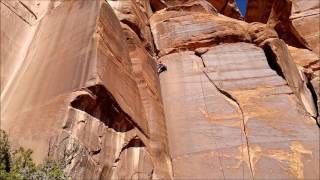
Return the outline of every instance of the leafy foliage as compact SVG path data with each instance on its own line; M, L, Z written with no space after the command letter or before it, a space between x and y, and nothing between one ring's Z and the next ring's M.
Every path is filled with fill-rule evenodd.
M2 130L0 130L0 180L13 180L11 179L18 180L62 180L66 179L66 178L59 163L54 160L50 158L46 159L43 163L37 166L33 161L31 156L33 152L29 149L25 149L21 147L15 151L11 152L10 144L9 143L7 134Z
M62 180L66 179L66 178L63 172L59 163L58 164L55 160L48 158L50 159L45 160L45 162L40 166L39 166L37 170L34 174L34 179L43 179Z
M0 130L0 171L10 171L9 165L10 163L11 157L10 150L10 146L8 140L7 134L2 130Z

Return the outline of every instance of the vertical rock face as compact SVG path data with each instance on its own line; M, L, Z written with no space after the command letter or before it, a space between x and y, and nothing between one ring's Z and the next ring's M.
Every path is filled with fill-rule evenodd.
M61 160L66 175L72 179L264 179L271 177L278 179L313 179L319 176L319 130L314 119L319 117L319 67L319 23L319 2L307 3L303 0L249 1L246 22L242 18L234 0L191 0L187 1L173 0L61 0L57 1L23 0L1 0L1 129L6 130L13 145L32 149L34 158L38 163L49 156ZM158 74L160 65L167 70Z
M22 1L14 0L1 0L1 17L7 17L1 21L1 44L7 46L1 48L1 91L3 92L5 86L12 81L11 77L17 73L17 66L18 68L26 55L27 50L33 38L35 32L37 28L37 23L42 17L48 9L52 9L59 4L48 1L30 1L26 0ZM19 24L19 26L15 25Z
M295 41L303 46L308 48L319 54L320 51L319 46L319 26L320 6L320 2L316 0L280 0L276 1L252 0L248 1L247 11L245 19L249 22L258 22L267 23L273 26L278 26L278 32L282 34L291 44ZM289 35L295 36L291 38Z
M267 23L267 26L274 28L278 33L279 37L283 39L287 43L292 59L297 65L301 75L306 77L301 77L309 87L313 96L314 102L318 102L318 94L317 90L319 86L319 81L317 80L319 76L319 66L320 62L319 60L320 54L319 43L320 45L319 37L320 31L319 27L320 22L319 19L320 13L320 2L313 0L290 0L268 1L268 6L265 5L266 1L256 0L249 0L246 18L247 21L257 21ZM266 7L264 11L257 10L255 7L260 7L264 6ZM260 20L262 16L264 20Z
M248 179L263 179L271 176L278 179L298 178L312 178L314 173L319 174L318 170L311 172L308 167L318 167L319 154L317 150L319 146L310 142L318 140L318 129L313 125L308 117L300 113L298 102L283 78L270 68L267 61L263 50L253 45L244 43L220 45L210 49L199 57L192 52L175 53L162 57L161 61L167 64L169 71L161 76L161 81L167 124L174 174L177 179L202 179L206 178L231 179L243 178ZM306 131L310 132L309 137L304 136Z
M86 179L135 178L142 179L155 177L170 178L170 162L167 153L166 133L161 102L158 77L155 68L155 63L146 50L136 55L145 56L143 61L139 58L135 62L131 55L132 47L127 44L126 38L118 19L107 2L97 0L91 1L66 1L46 14L37 25L34 36L27 48L27 54L18 67L19 72L12 78L13 83L5 86L1 99L1 127L8 131L12 142L33 149L35 159L40 160L49 155L65 161L66 174L75 179ZM144 36L144 43L139 44L139 48L144 49L144 45L151 42L150 30L141 31ZM14 44L15 38L5 27L1 32L8 33L8 41ZM4 16L6 23L10 24L10 17ZM24 25L25 21L21 21L14 26ZM149 45L150 49L151 53L153 45ZM142 73L142 67L147 68Z
M307 2L302 0L296 0L292 2L292 9L290 19L290 21L292 24L291 28L299 38L299 40L307 45L310 49L316 53L320 53L320 44L319 40L320 36L320 26L319 28L320 20L320 2L318 1L312 1L312 0Z

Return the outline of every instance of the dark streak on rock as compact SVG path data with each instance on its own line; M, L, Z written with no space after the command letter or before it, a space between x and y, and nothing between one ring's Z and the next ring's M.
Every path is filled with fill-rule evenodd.
M121 21L121 22L127 25L134 31L141 41L145 40L144 39L144 38L141 33L140 27L139 27L134 23L128 20L129 19L124 19L122 20Z
M222 14L224 14L224 12L229 2L229 0L225 0L225 4L224 5L219 13Z
M25 7L26 10L30 12L30 15L31 13L34 17L36 21L38 19L35 13L25 4L21 1L19 0L19 3L24 7Z
M267 59L267 61L271 69L272 69L280 76L284 79L285 79L284 75L281 68L276 59L277 59L275 54L271 48L270 46L264 46L263 49Z
M91 152L92 155L96 155L100 153L101 151L101 149L96 150L92 151Z
M117 158L115 159L113 167L115 168L117 163L120 161L120 157L123 151L132 147L145 147L144 143L136 136L132 138L128 143L124 145L119 153Z
M22 20L29 25L32 26L32 24L25 19L22 15L20 15L16 12L15 12L11 6L2 1L0 1L0 3L1 3L7 7L8 7L9 10L15 14Z

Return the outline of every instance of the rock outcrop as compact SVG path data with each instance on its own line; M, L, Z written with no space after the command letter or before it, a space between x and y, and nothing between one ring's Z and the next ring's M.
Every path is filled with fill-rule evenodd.
M271 26L275 27L278 32L287 42L296 46L300 45L313 51L318 54L320 53L319 45L320 27L319 29L320 17L320 2L316 0L272 0L268 1L260 0L248 0L248 6L247 11L245 19L249 22L260 22L269 24Z
M285 0L273 1L249 0L247 13L244 21L234 0L47 0L1 0L1 129L7 130L12 147L21 146L34 150L33 157L38 163L49 156L61 161L64 172L71 179L265 179L314 179L319 177L319 130L316 119L320 125L319 110L319 74L320 70L319 37L319 2L306 0ZM160 72L157 67L164 67Z
M307 47L316 53L320 53L320 44L319 40L320 36L320 26L319 28L320 20L320 2L318 1L310 1L296 0L292 2L292 7L291 14L289 18L290 22L291 22L290 27L290 28L297 37L299 41L305 45Z
M313 117L317 117L317 111L315 103L311 93L307 86L307 80L304 74L299 70L297 66L294 62L288 50L286 44L281 40L277 39L273 39L266 43L265 47L266 51L272 57L268 57L276 61L276 62L273 63L279 65L278 68L282 71L278 70L279 74L281 73L286 80L287 80L288 84L304 106L306 111Z
M234 19L221 15L204 11L205 13L190 11L180 11L170 8L164 9L157 12L150 18L151 29L153 34L156 47L160 52L159 55L161 56L169 53L187 49L192 50L201 47L207 47L216 45L220 43L246 41L251 41L250 37L247 32L247 28L248 24L242 21Z
M317 106L317 104L319 93L317 92L320 82L317 80L319 76L319 70L320 60L319 62L320 52L319 45L320 23L319 19L320 13L320 2L312 0L284 0L274 1L248 0L248 7L246 16L246 20L250 22L255 21L266 23L266 26L277 31L279 37L285 41L288 46L292 59L298 67L301 75L311 92L313 97L315 106ZM294 75L297 77L300 75Z

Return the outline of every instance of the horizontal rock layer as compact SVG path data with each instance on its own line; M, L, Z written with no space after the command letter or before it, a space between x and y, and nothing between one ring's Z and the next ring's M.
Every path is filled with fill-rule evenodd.
M162 9L165 8L177 6L182 6L186 5L189 6L196 6L197 4L202 6L206 6L209 2L213 7L217 9L218 12L227 16L238 19L241 19L241 13L234 0L150 0L151 5L153 9L157 11Z
M183 11L181 12L169 9L165 9L155 13L150 19L151 29L153 34L156 47L160 52L160 56L175 51L187 49L193 50L199 47L206 47L225 42L249 41L251 40L247 33L247 23L233 19L220 15L204 13Z

